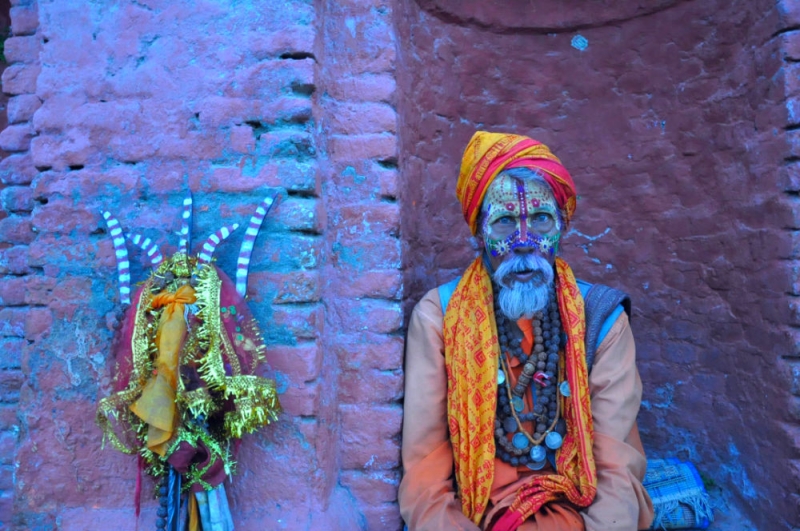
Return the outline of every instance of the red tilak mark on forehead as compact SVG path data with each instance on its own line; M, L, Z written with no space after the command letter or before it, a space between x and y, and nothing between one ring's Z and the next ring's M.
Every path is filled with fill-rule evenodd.
M515 179L516 186L517 190L518 200L520 204L520 241L527 241L528 237L527 232L527 203L524 182L519 179Z

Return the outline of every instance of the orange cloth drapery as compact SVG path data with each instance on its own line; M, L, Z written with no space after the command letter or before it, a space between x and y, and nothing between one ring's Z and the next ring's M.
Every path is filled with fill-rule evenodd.
M141 397L130 407L132 412L148 424L147 447L163 457L166 453L167 445L173 434L177 412L175 402L175 396L177 385L179 354L185 337L187 326L184 314L185 305L196 302L195 291L189 284L181 286L175 293L163 292L152 298L151 306L154 310L163 307L155 340L158 348L154 374L145 385Z
M462 205L462 212L473 234L477 233L477 223L479 211L487 188L500 172L507 169L525 167L539 171L550 186L557 202L564 214L566 224L571 219L576 207L576 191L574 183L568 171L546 145L525 136L478 131L473 136L464 152L456 190L457 196Z
M495 453L494 430L498 365L500 351L494 315L491 280L480 256L465 272L450 300L444 318L443 334L447 377L447 412L457 480L463 513L476 524L480 522L486 510L494 477L494 461ZM556 457L558 473L537 476L519 490L516 500L495 525L496 530L513 531L546 503L557 500L566 500L579 507L589 507L596 493L597 481L592 450L593 436L584 340L585 328L583 300L570 268L562 259L556 259L556 290L563 325L568 338L566 350L566 377L571 389L571 397L560 397L562 410L567 424L567 433Z

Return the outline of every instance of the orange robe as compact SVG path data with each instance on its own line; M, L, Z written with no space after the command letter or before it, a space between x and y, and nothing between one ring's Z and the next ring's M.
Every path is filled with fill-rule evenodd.
M426 294L412 312L406 345L405 370L405 396L402 453L404 472L399 491L400 512L410 531L490 531L490 524L497 512L513 503L517 489L532 475L550 472L549 465L537 473L522 467L516 468L495 458L495 475L488 511L479 528L462 513L453 480L453 457L447 426L446 379L442 332L443 317L438 292L435 288ZM632 531L649 527L653 514L652 504L641 482L646 470L646 461L636 425L636 416L640 407L642 387L635 363L635 345L627 317L623 312L597 350L589 378L595 439L593 448L598 478L597 495L592 505L579 513L574 508L560 504L549 504L521 526L520 531Z

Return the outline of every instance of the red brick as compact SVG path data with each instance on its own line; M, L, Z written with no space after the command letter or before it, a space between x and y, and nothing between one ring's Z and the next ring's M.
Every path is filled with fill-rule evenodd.
M382 197L395 198L398 196L398 190L397 185L399 173L395 170L387 170L380 173L380 193Z
M28 244L36 238L35 232L33 232L33 228L31 220L26 216L13 215L7 218L0 220L0 242L16 244Z
M240 167L219 167L213 169L209 178L199 175L195 178L192 187L195 190L207 192L249 192L258 188L261 183L253 176L244 173Z
M213 96L204 100L196 107L199 113L199 121L202 126L209 127L220 127L236 125L248 128L252 137L258 128L257 124L264 126L268 124L300 124L308 122L312 115L312 107L311 100L306 97L286 96L273 101L261 101L256 99ZM250 121L253 125L241 125Z
M332 283L331 287L338 296L356 298L361 297L380 298L394 300L400 300L403 292L403 273L398 270L390 270L386 271L367 271L354 276L351 271L333 272L338 281Z
M10 212L30 212L33 208L33 191L30 187L24 186L10 186L0 191L0 205L6 210Z
M307 232L318 234L322 233L325 228L324 224L325 220L323 203L315 199L290 198L282 201L277 211L277 220L289 230Z
M10 152L18 152L29 150L31 138L35 135L30 124L20 124L18 125L10 125L0 132L0 149Z
M19 424L19 420L17 416L18 406L15 402L11 404L0 404L0 430L17 429Z
M25 339L12 337L0 337L0 370L21 369L21 356L24 349L27 348L28 343ZM5 429L0 425L0 430Z
M338 161L358 161L366 159L389 160L396 160L398 155L398 140L393 134L365 134L348 136L332 135L329 139L329 149L332 156Z
M339 210L341 222L335 224L335 229L351 234L356 234L362 237L368 237L374 234L388 234L396 237L400 227L400 209L397 203L381 203L371 202L342 206Z
M25 305L26 285L26 277L2 277L0 280L0 306L20 306Z
M300 161L288 159L282 160L270 160L260 169L256 177L259 182L267 186L281 186L289 190L311 193L319 197L320 186L319 169L317 160L310 160Z
M303 304L301 305L281 305L273 307L273 312L272 325L279 327L290 333L298 340L318 338L324 332L324 310L322 305L318 304Z
M332 97L342 101L356 101L393 103L395 99L396 83L394 75L389 73L373 74L368 74L341 76L334 78L328 91Z
M227 96L271 100L278 94L292 92L300 94L313 90L315 85L314 60L310 59L287 61L263 61L252 66L238 69L227 88L223 93Z
M32 120L35 112L41 107L42 103L38 96L34 94L24 94L10 98L7 105L7 110L8 120L10 124L25 122Z
M339 407L341 422L341 436L342 468L346 470L350 469L365 470L389 470L398 467L400 455L398 439L402 425L402 407L370 406L371 407L360 406L342 405Z
M0 161L0 180L3 184L20 185L30 184L38 172L34 166L32 158L29 154L12 154Z
M277 57L283 54L309 53L313 52L316 33L315 28L308 26L285 26L279 31L267 33L259 31L251 34L241 41L254 56L258 60Z
M29 250L28 246L15 246L5 249L0 249L0 273L5 274L20 275L29 273L31 271L28 262Z
M374 334L372 340L348 341L343 340L333 347L335 353L343 370L363 370L374 369L387 371L403 368L404 343L401 337Z
M274 298L271 302L275 304L298 303L316 302L320 300L320 282L319 273L315 271L298 271L286 273L258 272L251 272L248 277L250 283L254 286L268 287L269 291L277 289ZM251 299L257 302L265 300L264 295L268 292L266 288L252 292Z
M217 127L228 126L236 124L241 124L248 120L254 119L257 114L257 101L245 98L235 98L219 96L211 96L202 100L195 108L196 112L199 113L198 119L200 124L205 127Z
M293 130L280 130L263 133L257 141L257 153L262 156L288 158L298 158L302 159L315 157L317 153L314 140L312 135L306 132Z
M376 333L391 333L399 330L403 322L403 316L399 303L382 300L366 299L359 300L342 299L330 301L329 306L329 321L334 328L345 332L369 330Z
M286 375L290 381L296 384L313 381L317 379L320 373L322 361L322 349L317 342L304 342L294 346L268 346L266 357L271 368Z
M377 133L397 133L397 114L394 108L385 103L362 103L346 102L340 103L332 102L328 111L330 115L330 134L343 134L347 135Z
M40 42L38 36L32 35L30 36L17 36L9 38L5 41L4 50L4 54L8 63L22 62L23 63L32 63L39 60Z
M40 134L31 139L30 151L35 167L48 167L58 171L65 171L71 166L86 164L91 154L92 148L86 137L71 139L61 135L57 136L44 134ZM120 160L136 160L138 159L124 157Z
M23 379L21 371L17 370L7 370L5 371L0 371L0 403L15 403L19 401L19 394Z
M336 267L342 270L348 270L358 273L370 270L397 269L401 268L401 247L400 240L392 236L384 236L376 235L366 240L357 233L349 237L340 236L332 248L331 261Z
M93 199L98 198L102 201L109 192L117 193L122 196L137 192L142 183L141 170L125 165L100 170L87 168L79 171L42 173L36 182L34 190L35 195L45 197L53 195L60 196L67 196L76 189L80 189L85 199ZM57 197L48 199L48 206L56 206L61 209L68 207L72 209L72 204ZM97 221L102 220L98 212Z
M18 437L14 430L6 430L4 431L0 431L0 465L12 465Z
M15 337L0 337L0 370L19 369L22 367L22 352L28 346L28 342L24 339ZM0 425L0 430L6 429Z
M395 39L390 17L354 17L355 28L349 28L340 20L338 24L331 24L327 34L328 42L337 42L334 46L328 46L327 57L331 62L332 75L349 75L367 73L380 73L394 71L396 55Z
M252 128L248 126L232 126L230 133L230 145L232 150L239 153L253 153L255 146L255 139Z
M20 5L11 7L10 12L12 33L16 36L25 35L31 35L36 32L39 24L37 6L33 5Z
M303 384L299 386L290 386L280 397L280 401L283 409L286 414L293 417L302 416L306 417L315 415L319 412L320 392L320 383L317 381L311 383Z
M25 321L25 337L30 340L35 340L47 335L50 333L53 322L53 316L51 310L46 308L35 308L28 309Z
M52 278L47 277L40 275L30 276L25 277L25 303L29 305L45 305L53 302L53 290L60 288L63 290L63 284L72 285L74 281L65 282ZM69 295L62 292L60 295Z
M41 69L36 65L30 65L14 64L6 68L2 75L2 82L3 92L14 95L25 94L33 94L36 90L36 81Z
M402 398L404 389L402 371L398 369L393 371L386 371L368 370L361 368L359 370L343 371L339 374L338 397L342 404L384 404L396 402Z
M108 249L108 253L98 253L98 243L81 235L66 236L57 234L53 231L40 233L39 237L28 247L27 258L28 266L43 268L46 277L56 278L62 268L68 268L77 261L85 260L86 256L98 255L94 266L113 269L115 265L112 243L108 237L101 239L99 244ZM84 282L88 281L86 276L77 275L68 279L60 279L58 286L67 285L71 282L80 280ZM141 258L137 253L131 253L131 259ZM87 215L92 216L89 211ZM145 258L141 257L143 263Z
M83 207L76 205L70 200L52 198L45 207L34 210L31 219L33 230L41 233L48 232L59 234L69 234L74 231L81 231L84 235L97 228L100 224L102 219L97 211L92 212ZM83 240L82 244L89 243Z

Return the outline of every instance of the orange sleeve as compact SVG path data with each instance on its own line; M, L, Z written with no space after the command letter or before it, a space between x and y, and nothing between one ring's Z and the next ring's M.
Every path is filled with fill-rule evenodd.
M586 531L629 531L648 528L653 518L652 502L642 484L647 465L635 420L641 403L642 385L636 366L635 344L627 316L624 312L617 320L597 350L589 379L595 439L593 449L597 469L598 487L596 499L583 513Z
M446 376L442 332L443 317L440 306L438 291L434 288L416 306L410 319L405 356L405 393L402 452L404 474L400 484L398 496L400 512L410 531L480 531L462 512L460 503L456 496L453 475L453 456L447 427Z

